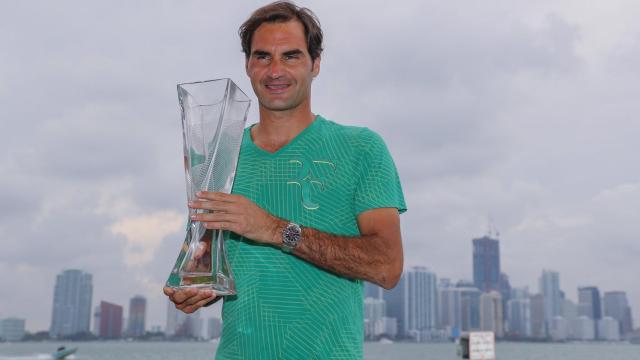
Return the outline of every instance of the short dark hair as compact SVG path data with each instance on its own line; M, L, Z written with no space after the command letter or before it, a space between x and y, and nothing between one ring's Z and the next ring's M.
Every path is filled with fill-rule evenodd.
M258 27L264 23L274 23L287 22L293 20L297 20L303 25L307 44L307 49L311 57L312 61L320 57L322 50L323 35L319 21L315 14L307 8L297 6L293 3L289 1L276 1L254 11L252 15L240 26L239 33L241 40L242 50L248 60L251 54L251 45L253 36Z

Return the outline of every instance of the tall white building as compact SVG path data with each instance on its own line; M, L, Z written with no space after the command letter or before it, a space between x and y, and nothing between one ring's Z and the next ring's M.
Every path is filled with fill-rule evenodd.
M617 320L611 317L606 316L601 319L597 321L597 327L598 329L597 334L599 340L612 341L619 341L620 337L619 324Z
M57 276L54 291L52 318L50 330L50 335L55 338L68 335L90 331L90 326L92 295L92 275L80 270L66 270Z
M551 326L551 323L556 316L561 316L562 306L562 299L560 289L559 273L551 270L543 270L543 271L539 280L539 288L540 292L543 296L544 306L544 319L548 330Z
M569 337L569 323L564 317L560 316L555 316L550 323L549 333L552 340L555 341L566 341Z
M633 329L633 324L631 310L627 298L626 293L622 291L610 291L604 293L603 300L603 304L604 316L608 316L617 320L619 324L620 335L623 336L632 331Z
M502 297L500 293L496 291L491 291L480 294L480 330L485 331L493 331L496 337L504 337L503 324L503 320Z
M451 337L455 337L459 336L461 332L479 330L480 328L480 291L470 283L460 282L455 286L441 287L439 290L439 320L440 328L445 329Z
M593 320L587 316L583 315L575 319L572 324L573 332L573 338L577 340L595 340L595 331L594 320Z
M437 325L437 281L436 274L428 270L424 267L412 267L405 275L407 290L406 302L407 312L407 317L405 324L407 331L434 330Z
M170 301L168 301L167 314L167 320L165 334L170 337L182 337L205 338L203 333L204 325L203 327L204 322L200 317L200 312L195 312L191 314L187 314L175 308L175 305Z
M368 297L364 301L364 311L365 333L365 337L369 339L377 338L383 334L384 330L385 304L384 300Z
M531 336L531 316L530 301L528 297L522 298L512 298L507 303L508 312L507 332L508 336L516 338L525 338Z

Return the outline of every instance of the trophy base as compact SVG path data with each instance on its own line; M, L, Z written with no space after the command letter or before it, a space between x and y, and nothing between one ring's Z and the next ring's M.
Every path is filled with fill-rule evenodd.
M168 287L176 289L186 289L190 288L205 289L212 289L218 296L235 295L236 291L233 285L233 281L224 275L218 274L217 278L213 278L212 274L191 273L189 274L171 274L170 278L166 285Z

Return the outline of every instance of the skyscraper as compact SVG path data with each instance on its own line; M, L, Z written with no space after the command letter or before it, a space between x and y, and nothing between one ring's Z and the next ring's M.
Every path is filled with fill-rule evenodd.
M507 336L515 338L525 338L531 336L531 312L530 301L528 297L523 298L521 297L510 299L507 304L508 308Z
M103 301L100 301L100 324L98 334L99 337L104 338L119 338L122 336L123 320L123 308L122 306Z
M364 301L364 306L365 338L370 339L374 339L382 334L384 330L384 324L383 320L385 316L385 304L384 300L368 297Z
M531 329L531 336L535 338L546 338L548 334L547 333L547 327L545 326L544 311L544 298L542 294L537 294L530 297Z
M496 291L489 291L491 292L484 293L480 295L480 329L484 331L493 331L496 337L504 337L503 326L503 319L502 298L500 293Z
M187 314L175 308L175 306L171 301L167 300L168 301L166 330L165 331L166 335L170 337L187 338L204 338L203 327L204 322L200 317L200 312L196 312L189 314Z
M144 297L138 295L130 299L129 308L129 314L127 334L128 336L137 337L144 335L145 331L146 302L146 300Z
M578 301L579 315L588 317L596 322L602 318L602 310L599 291L597 287L590 286L588 287L578 287Z
M499 283L500 277L500 266L499 241L488 236L480 238L472 239L473 247L473 284L482 292L487 292L491 290L500 291Z
M507 274L503 272L500 273L499 287L499 291L502 298L503 317L503 321L506 323L509 319L508 314L508 309L507 304L511 297L511 286L509 280L509 278Z
M544 305L544 319L547 330L549 330L554 317L562 315L562 300L559 281L559 273L554 271L544 270L543 271L539 280L539 290L543 297Z
M481 292L474 287L459 287L460 292L461 308L461 331L471 331L480 329L480 298Z
M602 308L600 294L598 288L593 286L586 287L578 287L578 310L580 316L585 316L592 320L593 320L594 332L595 337L598 338L597 326L598 320L602 319Z
M438 327L449 331L449 336L454 337L458 337L460 334L462 325L461 318L461 298L459 289L453 286L447 281L441 281L438 289L439 305L439 316Z
M611 317L618 321L619 325L619 332L622 337L633 330L633 326L631 309L628 303L626 293L622 291L611 291L609 292L605 292L603 299L604 315Z
M406 275L403 273L398 283L392 290L383 290L383 299L386 305L386 316L397 320L398 337L403 337L407 336L406 331L407 306L406 305L407 292L406 285Z
M50 335L55 338L68 335L85 332L89 332L90 328L92 293L92 275L81 270L64 270L61 274L57 275L54 293L52 319L50 330Z
M437 281L436 274L427 270L425 267L414 267L405 273L407 292L406 302L407 310L407 317L405 322L407 331L419 332L425 330L432 330L436 328L437 324Z
M171 301L167 299L167 320L165 330L166 335L170 337L173 336L185 336L189 331L189 327L187 319L187 314L175 308L175 305Z

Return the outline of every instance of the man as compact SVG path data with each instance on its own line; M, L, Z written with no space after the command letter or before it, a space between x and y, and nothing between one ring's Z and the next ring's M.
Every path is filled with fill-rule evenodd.
M288 2L277 2L256 10L240 28L243 50L246 56L246 71L259 102L259 123L245 130L232 194L204 192L199 194L199 201L189 204L190 208L211 210L194 216L192 220L203 222L206 228L228 230L230 240L226 242L228 258L235 277L237 295L225 297L223 307L223 330L217 353L217 359L362 359L363 325L363 279L388 289L394 287L402 272L403 260L399 216L406 209L395 166L381 138L366 128L341 126L311 112L311 82L319 74L322 45L322 32L312 12ZM216 299L213 291L191 289L179 291L165 288L165 292L181 311L190 313Z

